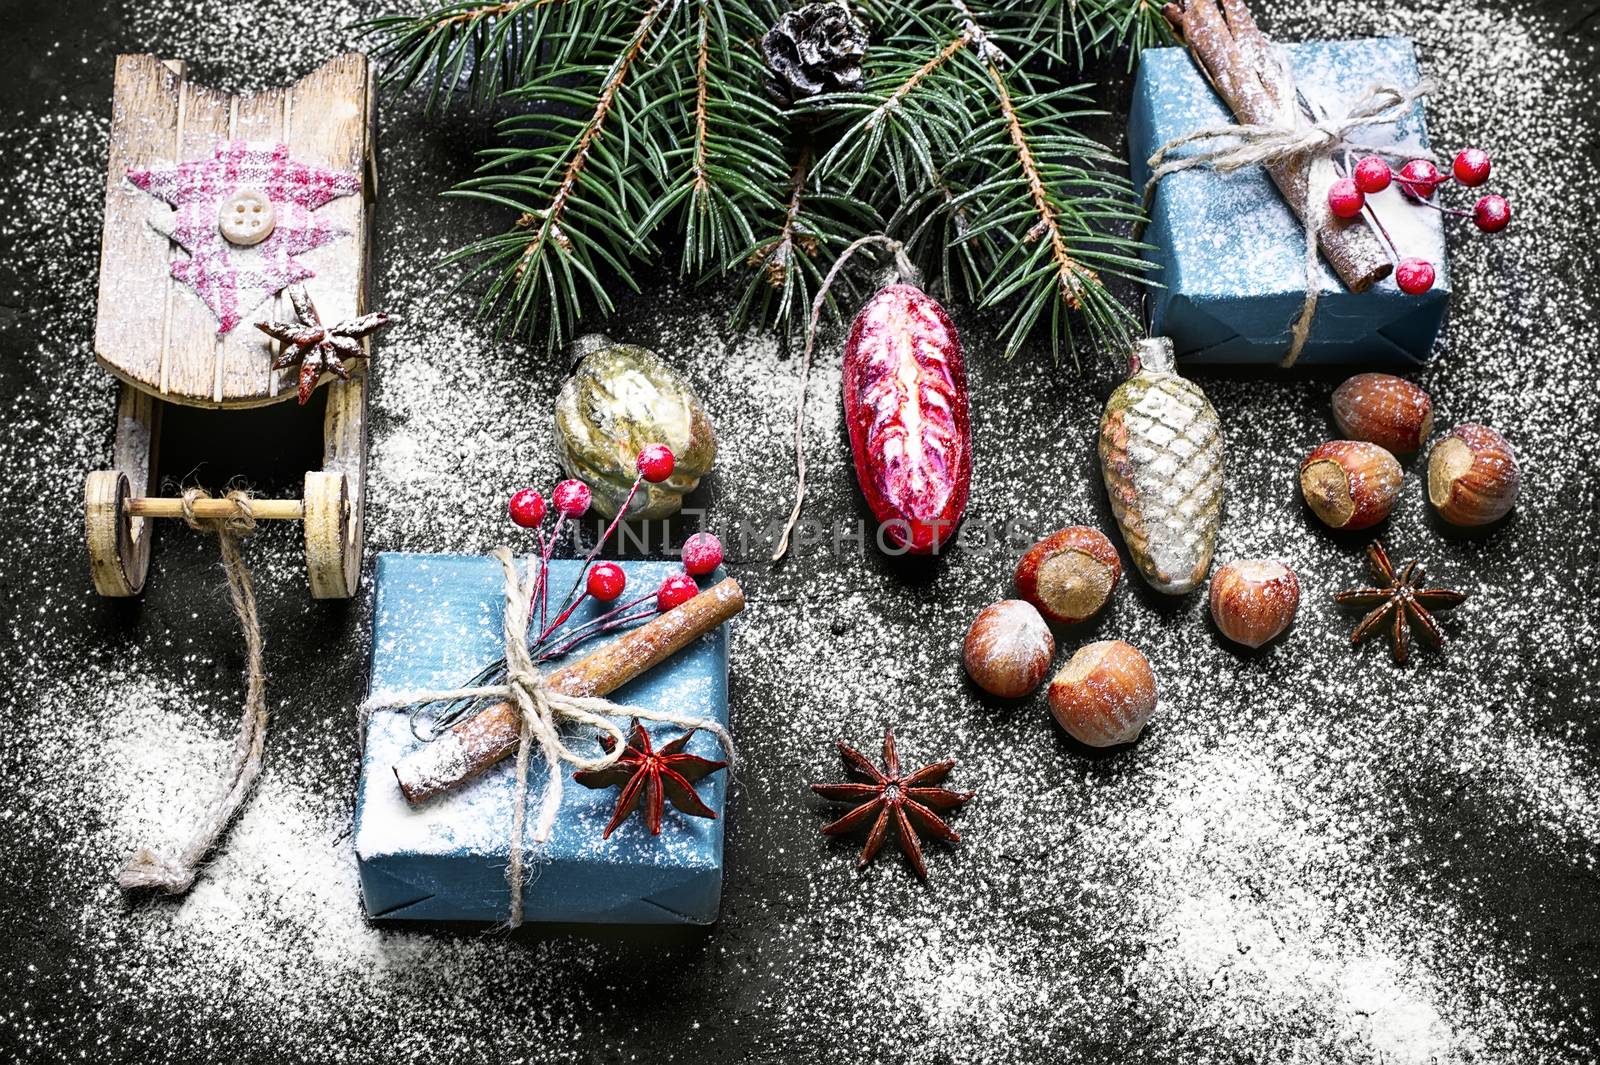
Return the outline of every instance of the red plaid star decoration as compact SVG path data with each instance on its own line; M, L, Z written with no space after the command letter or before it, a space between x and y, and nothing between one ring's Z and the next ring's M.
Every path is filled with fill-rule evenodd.
M174 211L150 223L189 252L189 258L171 261L171 275L192 287L219 320L219 335L229 332L256 306L288 285L313 276L313 271L294 258L348 232L323 220L314 212L331 200L360 191L359 175L321 168L290 159L288 145L235 141L220 143L210 158L186 161L174 165L131 169L126 173L131 183L173 205ZM217 226L221 202L242 188L258 189L270 200L277 219L272 233L258 244L247 248L228 243Z

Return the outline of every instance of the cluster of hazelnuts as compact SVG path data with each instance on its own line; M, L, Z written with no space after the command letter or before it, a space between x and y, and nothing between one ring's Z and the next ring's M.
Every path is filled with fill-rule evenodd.
M1394 183L1411 202L1448 214L1468 218L1483 232L1494 233L1504 230L1511 220L1511 206L1505 198L1496 194L1485 194L1478 199L1471 212L1446 207L1434 201L1437 190L1452 179L1464 187L1477 189L1489 180L1492 164L1488 153L1478 148L1466 148L1455 155L1449 175L1442 174L1434 163L1423 158L1407 161L1396 174L1384 159L1378 156L1367 156L1355 164L1349 175L1335 180L1328 189L1328 207L1335 216L1347 219L1358 217L1367 207L1367 196L1382 192ZM1431 289L1437 276L1433 264L1423 258L1401 258L1395 269L1396 284L1407 294L1418 295Z
M1332 399L1334 419L1345 438L1319 444L1300 464L1300 492L1317 518L1333 529L1362 530L1385 520L1399 497L1403 481L1401 459L1419 453L1433 430L1432 399L1419 386L1391 374L1365 373L1349 378L1335 390ZM1496 430L1470 421L1457 426L1433 444L1427 459L1427 498L1440 518L1448 524L1465 527L1484 526L1499 520L1512 509L1520 488L1520 470L1511 446Z
M974 683L994 696L1013 699L1027 696L1041 684L1054 658L1055 642L1048 621L1071 626L1095 617L1108 603L1122 572L1118 552L1103 532L1084 526L1070 526L1040 540L1020 560L1014 577L1020 599L1002 600L982 610L970 628L963 649L963 662ZM1082 646L1051 680L1047 697L1053 717L1071 737L1091 747L1108 747L1134 742L1155 712L1157 701L1155 676L1146 656L1124 640L1104 640ZM1268 643L1289 628L1299 604L1299 581L1291 569L1273 560L1249 559L1230 562L1218 568L1210 583L1209 606L1219 631L1231 641L1254 648Z
M1041 684L1055 656L1055 639L1045 619L1064 625L1078 624L1098 614L1108 603L1122 572L1118 553L1104 533L1083 525L1064 528L1034 544L1019 561L1015 577L1019 598L1003 600L986 607L971 624L963 649L964 666L976 685L995 696L1012 699L1028 695ZM1155 677L1146 657L1129 642L1107 639L1082 646L1051 680L1048 699L1054 719L1076 740L1093 747L1115 746L1136 740L1157 707Z
M1000 698L1020 699L1038 689L1054 661L1055 643L1048 621L1071 625L1093 618L1107 605L1122 572L1117 550L1102 532L1075 525L1040 540L1021 558L1014 577L1019 597L988 605L973 622L962 649L965 668L977 686ZM1300 465L1300 491L1315 516L1333 529L1361 530L1385 520L1398 497L1402 480L1400 457L1419 453L1433 430L1431 398L1418 386L1390 374L1366 373L1347 379L1333 394L1333 418L1345 438L1320 444ZM1053 717L1076 740L1097 748L1135 741L1156 709L1155 678L1146 656L1125 641L1094 641L1079 649L1050 682L1048 697ZM1442 521L1459 526L1482 526L1499 520L1512 509L1520 487L1517 461L1504 437L1485 426L1465 422L1434 443L1428 458L1427 497ZM1300 582L1291 568L1274 559L1240 559L1220 566L1210 580L1208 608L1220 634L1234 643L1257 649L1282 635L1293 622L1300 600Z

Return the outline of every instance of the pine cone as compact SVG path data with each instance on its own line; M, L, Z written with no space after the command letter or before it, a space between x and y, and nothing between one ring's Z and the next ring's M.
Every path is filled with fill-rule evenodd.
M770 73L766 83L767 90L774 100L787 108L800 100L825 92L862 90L865 86L861 65L867 42L867 30L854 16L844 2L810 3L784 13L762 39L762 48Z

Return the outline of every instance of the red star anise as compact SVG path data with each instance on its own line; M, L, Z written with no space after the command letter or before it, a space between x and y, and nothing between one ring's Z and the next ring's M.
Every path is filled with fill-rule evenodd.
M919 878L926 879L927 873L918 832L949 842L959 842L959 835L934 811L949 812L971 799L974 792L958 793L939 786L957 763L953 759L928 765L909 774L903 774L891 730L886 730L883 752L885 769L881 772L857 751L841 741L836 744L847 772L862 779L864 783L812 784L812 791L828 800L861 804L842 817L822 828L824 835L840 835L872 823L867 840L858 860L858 869L865 868L878 853L892 824L900 847Z
M1402 665L1408 661L1410 648L1410 627L1414 624L1424 640L1436 649L1443 648L1444 637L1431 611L1457 606L1468 598L1465 593L1438 588L1426 589L1418 587L1424 576L1424 569L1418 560L1410 560L1397 574L1380 543L1374 540L1368 547L1368 556L1375 574L1385 583L1385 587L1351 589L1334 594L1335 602L1370 610L1352 633L1351 644L1356 644L1379 630L1386 621L1391 621L1392 651L1395 662Z
M391 322L391 317L383 312L374 312L330 326L324 326L304 285L294 285L287 290L296 315L301 320L297 323L256 322L258 329L284 344L282 352L272 364L273 370L280 370L299 363L298 402L305 405L323 372L331 372L343 380L350 380L350 370L342 360L365 357L367 352L359 340Z
M682 813L715 820L717 814L699 798L692 784L728 764L724 761L713 761L684 752L684 748L694 733L693 729L669 742L658 751L654 750L649 736L638 720L634 718L629 743L615 763L604 769L579 771L574 774L575 781L593 790L622 786L616 809L603 834L606 839L633 811L643 795L645 821L652 834L660 835L665 797ZM598 738L607 754L615 748L615 740L608 734Z

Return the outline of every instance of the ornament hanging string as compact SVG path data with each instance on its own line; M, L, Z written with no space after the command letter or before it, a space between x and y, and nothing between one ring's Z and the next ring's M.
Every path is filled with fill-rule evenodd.
M507 701L517 708L519 725L508 874L510 898L507 925L513 929L522 924L526 811L529 767L535 744L543 755L549 773L532 833L535 843L545 843L551 835L563 793L564 763L584 772L612 767L627 748L625 733L610 717L634 717L712 733L732 763L736 755L730 733L713 719L620 705L604 698L572 696L549 687L534 661L528 645L527 632L538 583L536 559L526 565L527 578L520 577L510 549L499 546L490 555L502 565L504 577L503 630L506 674L502 684L444 690L419 690L372 697L361 705L363 714L379 708L401 708L419 703L484 698ZM588 725L612 738L611 750L594 757L581 755L566 744L559 729L566 722Z
M1158 183L1169 174L1202 167L1226 174L1251 166L1303 162L1312 168L1302 215L1307 249L1305 261L1306 297L1291 331L1291 345L1281 365L1287 368L1296 364L1309 335L1321 289L1318 232L1326 217L1326 198L1312 193L1328 184L1318 179L1331 164L1330 155L1334 150L1399 157L1395 145L1372 145L1349 141L1348 136L1360 127L1396 125L1434 86L1427 78L1407 90L1390 85L1376 85L1341 116L1330 116L1304 125L1291 104L1286 104L1284 119L1279 125L1233 124L1205 127L1164 143L1147 161L1153 170L1143 192L1144 209L1148 214ZM1217 145L1187 156L1173 157L1176 150L1193 145ZM1432 152L1407 150L1408 157L1433 159Z
M233 515L218 519L198 519L194 513L195 501L210 498L203 490L191 488L182 494L183 520L194 530L215 534L218 540L232 604L238 618L246 649L247 692L230 763L224 774L222 788L186 844L176 851L159 851L149 846L139 848L118 877L122 890L156 889L179 896L191 887L201 865L244 803L260 773L268 720L262 662L262 641L251 574L241 555L240 540L256 529L248 493L236 489L226 496L236 505Z
M794 444L796 471L796 497L779 542L770 558L773 563L781 561L788 552L792 533L798 523L805 497L807 472L804 443L805 423L805 405L815 338L824 301L837 276L847 260L859 249L870 244L881 244L893 254L899 278L908 283L918 283L919 272L906 254L901 242L882 234L872 234L859 238L847 246L830 268L817 292L812 304L796 387Z

